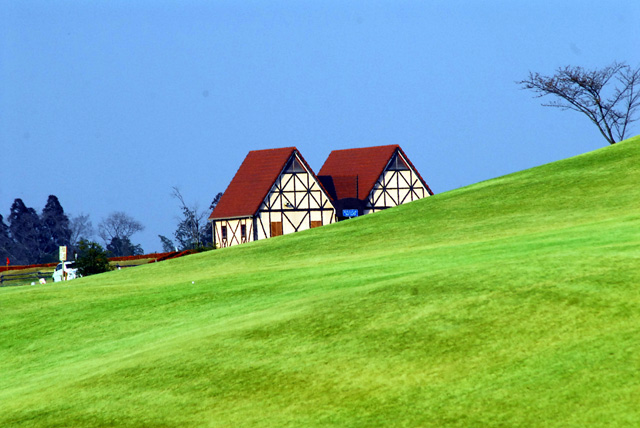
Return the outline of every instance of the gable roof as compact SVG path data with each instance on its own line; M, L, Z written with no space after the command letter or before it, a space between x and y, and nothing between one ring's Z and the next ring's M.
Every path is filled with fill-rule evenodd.
M250 151L247 155L218 203L209 218L213 219L251 216L255 214L268 193L293 153L298 150L294 147Z
M401 153L429 193L433 194L429 187L403 151L399 145L380 146L332 151L319 172L318 177L334 200L346 198L357 198L363 200L368 197L378 179L396 152Z
M247 155L215 208L209 217L209 220L239 217L248 217L256 214L265 198L287 165L290 158L296 153L312 177L317 178L298 150L294 147L284 148L250 151Z

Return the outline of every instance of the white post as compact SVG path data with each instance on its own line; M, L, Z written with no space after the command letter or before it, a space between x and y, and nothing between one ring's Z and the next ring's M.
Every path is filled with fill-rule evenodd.
M67 279L67 271L66 273L64 262L66 261L67 257L67 247L65 246L60 246L59 249L59 256L62 267L62 280L66 281Z

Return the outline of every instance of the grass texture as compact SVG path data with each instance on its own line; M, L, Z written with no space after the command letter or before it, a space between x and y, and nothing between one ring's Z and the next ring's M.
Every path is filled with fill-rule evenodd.
M372 215L287 236L53 285L0 289L0 427L84 427L97 426L150 427L254 427L581 426L640 426L640 137L587 154L466 187Z

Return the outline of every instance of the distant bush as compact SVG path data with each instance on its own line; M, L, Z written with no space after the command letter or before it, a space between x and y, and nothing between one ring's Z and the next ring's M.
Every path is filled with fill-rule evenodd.
M78 257L76 261L76 265L80 273L85 276L106 272L112 269L109 263L107 253L98 243L82 240L78 243Z

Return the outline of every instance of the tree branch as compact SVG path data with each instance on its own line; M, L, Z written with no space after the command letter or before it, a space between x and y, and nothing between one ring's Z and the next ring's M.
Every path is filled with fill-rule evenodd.
M518 82L522 89L532 90L537 98L551 95L560 99L542 105L544 106L576 111L585 115L596 125L603 136L611 145L624 138L629 124L637 120L636 111L640 104L640 92L636 91L636 85L640 80L640 69L632 70L627 64L616 62L602 69L589 71L582 68L568 66L557 69L555 74L551 76L544 76L538 73L529 72L529 78ZM608 89L614 78L622 88ZM605 92L612 93L610 97L603 100Z

